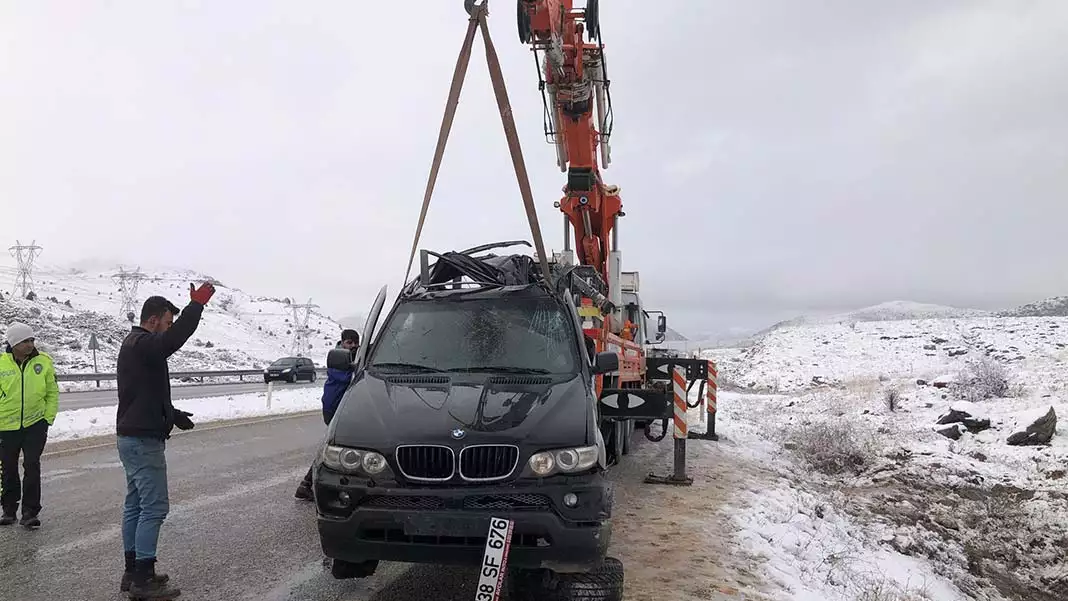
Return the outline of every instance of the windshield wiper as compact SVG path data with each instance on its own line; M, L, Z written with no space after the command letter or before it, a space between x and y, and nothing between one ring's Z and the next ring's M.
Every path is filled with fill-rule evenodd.
M371 367L380 368L384 367L387 368L396 368L417 370L423 372L441 372L441 370L436 368L417 364L398 362L383 362L371 364Z
M538 368L528 368L501 366L479 366L475 367L454 368L446 370L450 372L488 372L497 373L520 374L551 374L550 370Z

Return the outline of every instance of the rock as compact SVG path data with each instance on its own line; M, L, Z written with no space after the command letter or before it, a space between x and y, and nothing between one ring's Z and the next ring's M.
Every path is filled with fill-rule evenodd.
M962 423L970 433L975 434L991 428L991 420L987 418L979 419L968 417Z
M932 337L931 342L937 345L938 344L943 344L947 342L948 342L948 340L943 338L937 337Z
M938 433L944 436L953 440L959 440L962 435L962 427L958 424L953 424L949 426L949 427L937 430Z
M966 349L952 349L947 351L948 357L954 357L966 355L969 351Z
M919 386L925 386L929 383L926 380L922 379L917 379L915 383Z
M940 425L959 423L964 421L967 418L971 417L971 413L954 409L950 409L948 413L942 415L936 423Z
M942 389L947 388L949 387L950 383L945 381L935 381L932 385L936 388Z
M973 403L961 401L953 404L950 408L949 412L941 416L937 422L938 425L955 424L961 424L970 432L974 434L991 428L991 420L982 416L980 408Z
M1055 432L1057 419L1054 408L1051 406L1048 411L1042 416L1036 419L1022 432L1019 431L1013 434L1007 439L1007 444L1015 446L1023 446L1048 444L1051 440Z
M925 344L923 347L924 350L935 350L937 349L937 345L933 344Z
M1068 472L1065 470L1054 470L1047 472L1046 476L1050 479L1054 480L1058 480L1064 478L1068 476Z
M988 461L987 455L978 451L973 451L969 456L979 461L984 462Z

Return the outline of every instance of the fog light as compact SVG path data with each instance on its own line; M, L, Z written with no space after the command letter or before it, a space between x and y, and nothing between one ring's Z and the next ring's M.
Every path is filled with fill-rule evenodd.
M576 507L578 504L578 500L577 496L573 493L566 493L563 498L563 502L565 506L572 508Z
M338 500L341 506L346 507L350 504L351 499L350 495L346 492L343 491L338 493Z

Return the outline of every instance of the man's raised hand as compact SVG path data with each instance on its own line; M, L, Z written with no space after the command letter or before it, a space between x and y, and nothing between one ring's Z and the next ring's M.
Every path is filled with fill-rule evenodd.
M190 283L190 296L191 300L205 306L216 291L214 287L210 282L205 282L198 288L194 288L194 284Z

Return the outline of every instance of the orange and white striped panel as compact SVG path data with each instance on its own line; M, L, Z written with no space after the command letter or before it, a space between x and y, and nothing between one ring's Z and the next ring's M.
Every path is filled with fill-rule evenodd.
M687 403L686 380L685 375L686 371L684 367L676 366L673 371L674 421L674 437L677 439L684 439L688 437L687 411Z
M712 414L716 413L717 399L718 377L718 372L714 362L710 360L707 362L708 376L706 390L706 397L707 413Z

